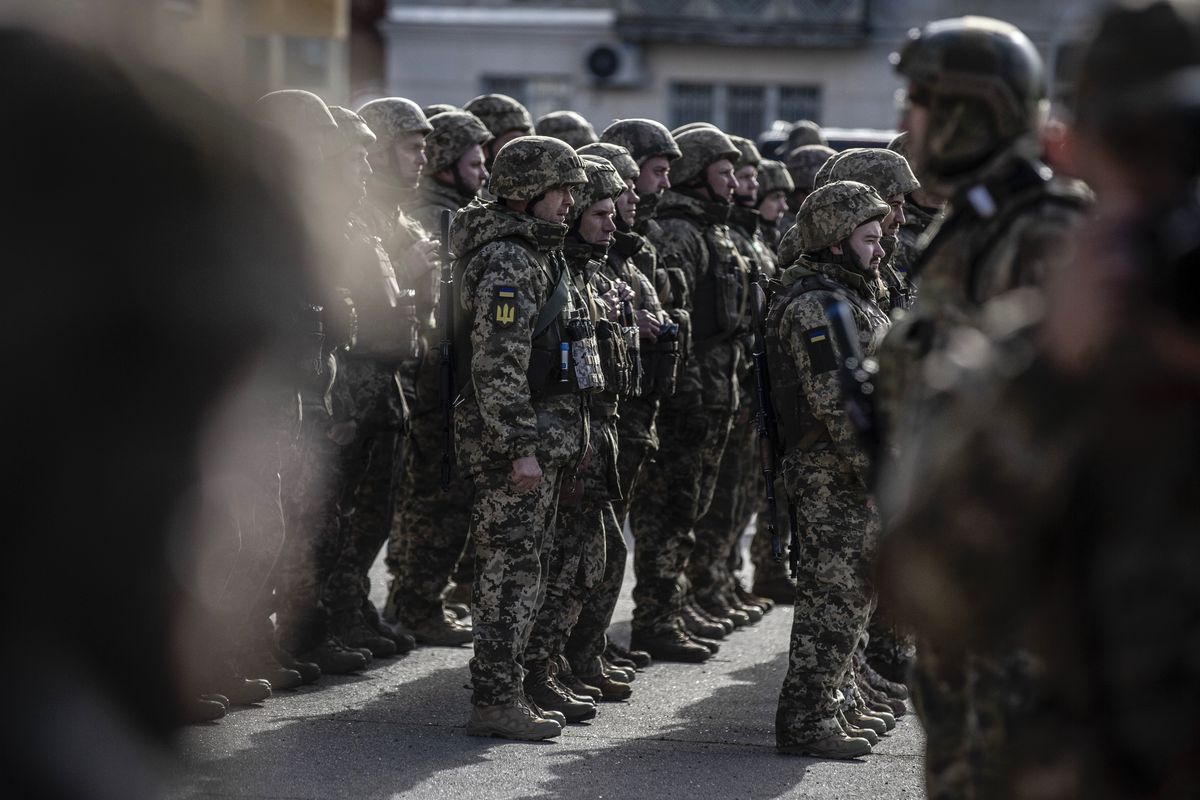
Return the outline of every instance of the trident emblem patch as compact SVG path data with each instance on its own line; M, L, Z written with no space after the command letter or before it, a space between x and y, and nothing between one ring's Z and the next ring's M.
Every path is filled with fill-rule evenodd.
M494 311L494 320L499 327L508 327L515 323L516 318L515 287L497 287L495 292Z

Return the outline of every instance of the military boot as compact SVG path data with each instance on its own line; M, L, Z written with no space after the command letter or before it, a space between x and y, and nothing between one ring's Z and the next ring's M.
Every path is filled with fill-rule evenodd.
M384 638L391 640L396 647L397 654L402 654L410 652L416 648L416 641L410 634L395 629L383 619L374 604L368 600L364 603L363 616L368 628Z
M247 653L237 659L237 669L243 675L268 681L273 690L291 690L303 685L304 679L300 672L283 666L275 658L266 648Z
M711 597L700 603L701 608L711 616L721 619L728 619L736 629L750 624L750 617L740 610L721 603L717 597Z
M883 736L888 730L886 723L881 719L869 713L864 709L851 708L844 712L845 720L851 725L855 727L870 729L880 736Z
M837 717L839 724L847 735L853 738L859 738L866 739L873 747L879 743L880 737L873 730L866 728L861 728L851 725L846 719L843 712L840 709L837 713Z
M720 650L720 643L716 641L688 633L685 634L690 640L706 648L711 655L716 655Z
M616 680L611 676L603 671L591 675L577 676L587 686L595 687L599 693L599 699L609 702L627 700L632 694L632 688L629 683Z
M631 640L631 648L649 653L655 660L690 663L702 663L712 656L710 650L702 645L691 640L682 630L675 627L656 633L634 631Z
M722 639L727 635L724 627L718 624L705 621L692 604L688 603L682 607L681 614L686 631L690 634L712 640Z
M736 627L731 619L715 616L709 613L697 603L692 603L692 607L704 621L722 627L726 635L733 632Z
M387 658L397 655L398 648L392 640L381 635L370 627L361 613L340 615L331 622L331 629L343 644L353 649L366 649L374 658Z
M895 716L888 711L869 709L864 709L862 713L881 720L885 724L886 731L890 731L894 729L896 725Z
M604 652L605 656L613 663L623 667L630 666L637 670L641 670L650 666L652 662L652 657L650 653L642 650L624 648L613 642L609 641Z
M350 674L361 671L366 668L368 661L360 652L346 648L336 638L331 637L321 644L305 653L298 654L298 660L316 663L322 673L336 675Z
M182 709L182 717L184 722L188 724L196 724L215 721L224 717L227 709L226 705L214 700L209 699L205 696L196 696L185 699Z
M561 712L548 710L544 709L539 706L531 699L523 696L522 701L538 716L556 722L561 727L565 727L567 723L566 717Z
M767 598L779 604L790 605L794 603L796 594L796 587L793 581L780 571L779 574L760 576L756 573L752 591L754 595Z
M461 620L465 619L470 616L470 608L469 604L456 603L452 602L447 602L442 605L446 611L454 615L456 619Z
M872 747L868 740L849 736L844 733L833 733L812 741L777 745L778 752L785 754L807 756L828 759L852 759L871 754Z
M757 606L743 602L731 588L728 594L722 597L724 604L735 610L740 611L748 617L750 625L761 621L765 613L765 611Z
M487 706L473 705L466 729L467 735L478 736L495 736L509 739L529 741L538 741L558 737L563 728L556 722L537 715L530 707L523 702L517 700L507 704Z
M454 583L443 595L445 604L456 604L464 606L469 609L472 601L472 585L469 583Z
M452 615L445 612L438 612L433 615L403 626L405 630L413 636L417 643L425 645L449 647L470 644L474 638L472 626L464 624L457 619L451 619Z
M774 601L766 597L756 595L748 591L742 586L740 582L735 581L733 587L734 594L740 602L758 607L765 614L772 610L775 604Z
M550 710L561 712L569 722L578 722L593 718L596 714L596 707L594 703L577 700L551 676L548 660L526 663L527 674L524 681L525 694L540 707Z
M897 718L904 716L908 711L904 701L889 697L860 678L858 688L866 704L873 711L881 711L890 713Z
M244 706L263 702L272 696L272 690L269 681L261 679L248 679L238 673L232 665L226 664L218 668L218 673L210 688L216 693L228 698L231 705Z
M294 670L300 674L304 683L309 684L315 683L321 677L322 671L317 663L297 660L288 652L276 644L271 644L270 649L273 657L284 667Z
M903 701L909 698L908 688L903 684L889 680L878 673L865 657L856 661L856 668L861 679L870 686L890 698L897 699Z
M560 656L550 662L550 671L552 678L556 680L570 693L581 700L596 702L602 698L602 692L596 685L588 683L582 680L575 674L568 661L564 657Z
M633 668L620 667L612 663L602 655L600 658L601 668L600 672L620 682L627 683L632 683L636 678L636 670Z

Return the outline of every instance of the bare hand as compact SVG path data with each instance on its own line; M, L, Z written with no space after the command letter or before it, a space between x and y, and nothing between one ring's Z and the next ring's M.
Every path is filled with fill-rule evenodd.
M430 239L423 239L414 243L409 251L411 257L416 264L424 267L424 271L429 271L435 269L439 266L438 250L439 246L437 242Z
M627 283L617 279L614 283L614 287L618 293L620 301L632 301L636 296L636 295L631 286Z
M656 340L662 324L654 313L646 309L642 309L637 312L637 321L640 337L652 340Z
M513 487L518 493L525 494L537 487L542 478L543 474L535 456L527 456L513 460L510 477Z
M620 300L617 292L615 288L612 288L597 297L605 310L605 317L612 322L618 322L620 315Z

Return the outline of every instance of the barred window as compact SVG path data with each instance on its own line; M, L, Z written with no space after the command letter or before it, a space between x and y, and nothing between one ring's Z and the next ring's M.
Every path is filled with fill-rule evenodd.
M727 90L726 105L726 119L725 130L729 133L753 139L766 127L766 91L764 86L729 86Z
M817 123L821 122L821 95L820 88L816 86L786 86L780 88L779 93L778 118L791 122L807 119Z
M711 84L675 83L670 86L670 120L672 128L692 122L713 122L715 115L715 87Z

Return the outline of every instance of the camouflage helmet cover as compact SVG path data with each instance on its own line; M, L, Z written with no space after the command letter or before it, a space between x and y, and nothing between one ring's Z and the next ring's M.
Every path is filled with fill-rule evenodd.
M843 151L837 152L822 163L815 173L813 187L815 189L827 184L832 180L831 175L837 163L845 156L862 148L853 148Z
M627 149L622 146L606 142L600 142L584 146L577 150L580 155L598 156L607 159L614 167L621 178L627 180L636 180L640 173L640 168Z
M732 163L737 161L741 156L741 152L724 133L712 126L704 126L683 132L676 139L682 155L672 166L672 176L679 185L686 184L699 178L710 165L721 159L727 159Z
M802 252L809 253L819 251L846 240L859 226L874 220L882 220L892 209L869 185L853 181L834 181L816 189L806 197L798 212L795 228L799 239L798 244Z
M568 215L567 223L572 226L589 207L605 199L614 200L629 189L623 180L619 175L615 167L604 157L595 155L580 155L588 182L573 190L575 202Z
M599 141L593 126L583 117L574 111L562 110L548 113L537 120L535 126L535 131L538 135L549 136L560 139L576 149Z
M445 103L436 103L425 106L422 110L428 120L437 114L454 111L461 111L462 109L451 104Z
M788 131L787 138L787 145L789 150L806 145L820 145L827 146L827 141L819 126L811 120L803 119L795 122Z
M557 186L586 184L588 180L582 160L571 147L558 139L534 135L516 138L504 145L496 155L489 182L489 189L497 198L531 201Z
M909 135L907 131L898 134L888 144L887 149L898 153L908 161L910 156L908 147Z
M921 29L912 29L904 46L890 57L896 72L914 84L909 100L931 108L930 130L924 167L933 175L946 177L971 170L1007 144L1036 129L1045 93L1043 61L1029 38L1012 24L986 17L970 16L933 21Z
M728 137L740 153L739 157L734 164L735 169L740 169L747 166L758 166L762 160L761 154L754 142L746 138L738 136L732 135Z
M329 111L336 122L346 148L356 145L361 145L368 149L373 145L377 138L364 121L361 116L346 108L339 106L329 106Z
M283 135L291 142L298 152L306 157L323 157L327 151L336 151L342 146L337 124L323 100L314 93L302 90L279 90L264 95L255 103L255 115L261 123Z
M832 157L837 155L837 151L823 145L815 144L801 146L791 151L788 155L785 163L797 190L809 191L813 189L816 175L822 166Z
M426 156L428 160L426 171L431 174L452 167L471 145L483 145L492 139L491 133L479 119L469 112L456 110L436 114L429 120L432 130L426 138Z
M373 152L389 151L398 138L404 135L413 133L428 134L432 129L427 119L419 106L411 100L397 97L389 97L370 101L359 108L358 113L375 134L377 139Z
M795 185L785 165L781 162L769 159L764 159L758 164L759 172L758 176L759 186L758 197L760 201L773 192L782 191L789 195L795 191Z
M622 146L627 149L640 168L650 157L663 156L672 161L681 157L681 152L678 145L667 129L661 123L647 119L632 118L616 121L608 126L600 135L600 141Z
M710 128L720 130L717 126L710 122L700 121L693 121L695 122L686 123L675 128L670 131L671 135L676 138L683 133L692 130L703 128Z
M510 96L499 94L486 94L474 98L463 106L463 110L470 112L480 119L487 127L494 138L498 138L511 131L517 130L527 134L532 133L534 127L532 118L525 106Z
M833 162L829 177L830 181L842 180L855 181L869 185L885 200L898 195L907 194L920 186L908 163L902 155L891 150L879 148L860 148L845 152Z

